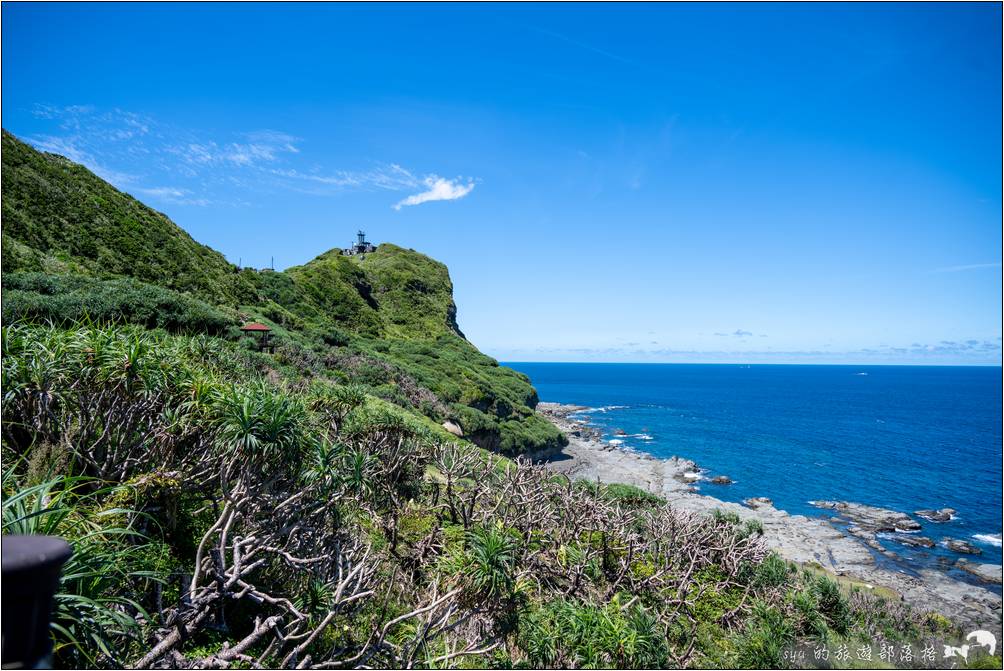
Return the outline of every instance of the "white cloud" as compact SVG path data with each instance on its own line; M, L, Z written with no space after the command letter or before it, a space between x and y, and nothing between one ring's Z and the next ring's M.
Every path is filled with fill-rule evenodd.
M150 188L137 188L136 191L145 195L166 198L179 198L185 196L188 192L185 190L172 187L154 187Z
M282 153L298 154L299 150L295 143L299 139L290 135L275 131L258 131L244 135L250 142L234 142L221 145L213 141L193 142L168 148L168 151L181 157L186 163L195 165L230 164L242 167L254 167L264 163L271 163L277 161Z
M953 266L938 268L932 271L934 273L951 273L972 270L990 268L1001 268L1001 262L995 262L993 263L983 263L963 265Z
M109 168L97 159L87 148L87 143L78 136L74 135L62 137L44 135L26 138L29 143L44 151L60 155L76 163L83 165L100 177L116 186L121 187L134 181L136 176Z
M433 201L448 200L455 200L467 196L474 188L476 184L472 181L462 184L460 179L451 180L434 175L430 175L423 180L427 190L420 193L411 195L392 206L395 210L399 210L404 206L411 206Z
M168 187L150 187L149 188L139 187L132 189L132 191L163 201L174 204L184 205L205 206L209 205L211 201L204 198L192 198L190 190L173 187Z
M723 337L736 337L741 338L755 335L751 332L743 329L736 329L733 333L717 332L713 333L714 336Z
M474 189L476 178L444 178L435 173L412 171L396 163L374 161L358 170L335 168L308 162L299 149L305 140L280 130L264 129L222 136L170 126L155 119L120 109L101 109L85 105L56 106L39 104L32 109L35 116L47 122L48 134L25 139L41 149L56 153L83 165L120 188L128 186L132 192L166 203L193 205L219 204L234 200L213 190L220 188L236 188L260 195L266 189L277 188L318 195L334 195L345 191L400 192L413 194L393 205L395 209L437 200L453 200L464 197ZM172 186L139 186L166 183ZM211 201L193 194L206 194Z
M190 143L182 147L175 147L167 150L180 156L188 163L201 164L207 164L213 162L216 150L216 144L211 142L207 144Z
M301 139L291 135L280 131L268 130L261 130L245 134L247 139L254 143L281 147L285 151L292 153L299 153L299 149L296 145Z
M76 137L72 136L64 138L53 136L44 135L35 137L27 138L29 142L44 151L61 155L74 162L84 164L90 164L94 162L93 157L81 146Z
M396 164L381 165L374 169L366 171L351 171L341 170L328 174L305 173L292 169L276 169L271 172L278 176L309 181L329 186L347 188L374 188L397 191L419 187L423 183L409 171Z

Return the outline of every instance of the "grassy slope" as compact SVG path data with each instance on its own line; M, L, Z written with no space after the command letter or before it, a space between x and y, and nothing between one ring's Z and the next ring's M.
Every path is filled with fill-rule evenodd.
M432 339L445 334L460 335L452 319L455 309L452 297L452 284L446 266L414 251L386 243L379 246L377 251L362 258L342 256L338 249L326 252L305 265L290 268L286 272L318 311L335 317L342 325L362 333L400 339Z
M63 157L37 151L3 131L3 224L4 318L37 321L75 320L85 316L102 320L114 319L155 327L236 337L235 327L241 318L253 318L272 323L288 357L319 374L367 384L384 398L440 422L447 417L459 422L478 445L512 454L558 446L564 440L552 426L532 413L538 397L526 376L500 366L469 343L457 327L451 280L446 266L412 250L385 243L364 258L342 256L336 248L285 272L239 270L215 251L198 243L169 219ZM425 389L437 396L438 402L417 403Z
M165 216L111 186L85 168L57 155L40 153L3 130L2 147L3 173L3 266L5 272L23 271L74 272L100 276L126 275L153 282L170 289L191 293L216 304L231 304L238 297L252 297L253 285L243 280L221 254L195 241Z

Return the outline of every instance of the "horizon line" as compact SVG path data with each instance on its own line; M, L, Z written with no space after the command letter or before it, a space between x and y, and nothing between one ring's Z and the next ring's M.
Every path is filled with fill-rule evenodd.
M499 364L508 366L512 364L546 364L607 365L694 365L741 366L827 366L860 367L950 367L1003 368L1002 363L853 363L801 362L755 362L737 361L733 362L711 361L508 361L501 359L496 359Z

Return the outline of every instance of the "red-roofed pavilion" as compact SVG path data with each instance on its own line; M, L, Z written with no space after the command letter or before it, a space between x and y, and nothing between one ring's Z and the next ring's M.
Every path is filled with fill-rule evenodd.
M265 351L274 349L269 340L271 329L267 326L257 322L250 322L243 325L240 330L246 333L253 333L257 334L259 345L259 351Z

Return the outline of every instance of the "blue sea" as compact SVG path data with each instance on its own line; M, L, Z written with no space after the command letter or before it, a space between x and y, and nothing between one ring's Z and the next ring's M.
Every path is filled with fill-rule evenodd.
M1002 497L1002 370L994 367L636 364L506 363L530 377L542 400L587 406L593 410L583 413L609 439L624 440L622 447L666 458L676 455L694 460L711 476L725 474L736 482L726 487L703 482L701 492L737 503L751 496L768 496L778 507L798 515L821 516L829 514L808 504L811 500L846 500L911 513L920 509L954 508L959 512L951 522L937 524L917 518L924 528L921 533L938 542L945 536L968 540L984 552L971 560L1001 563ZM911 550L890 541L888 547L916 565L959 556L944 550Z

